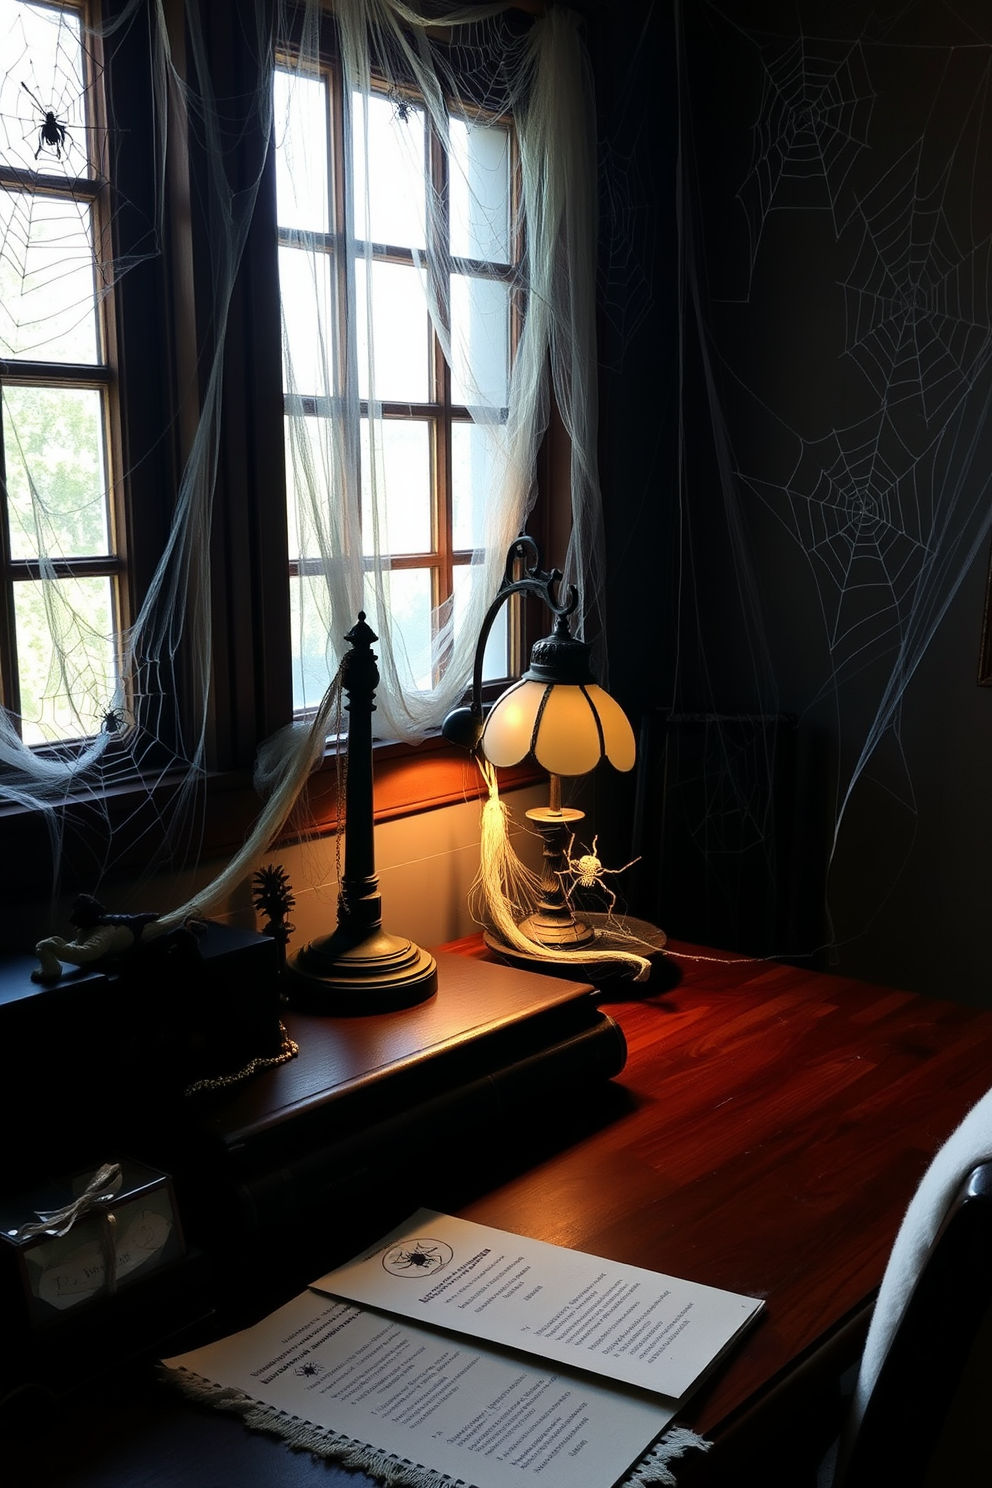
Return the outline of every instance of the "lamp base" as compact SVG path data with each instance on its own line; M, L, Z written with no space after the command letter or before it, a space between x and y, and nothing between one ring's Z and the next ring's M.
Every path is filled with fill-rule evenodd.
M596 933L588 919L576 918L567 904L557 913L553 907L539 910L518 923L518 928L529 938L550 949L561 950L572 950L592 946Z
M434 957L410 941L387 933L380 926L359 937L340 924L335 933L306 945L286 962L286 980L291 1004L303 1010L346 1016L383 1012L415 1006L436 994L438 974Z
M590 963L584 960L584 951L625 951L640 955L653 962L660 959L668 939L665 932L649 922L626 916L621 922L616 916L600 913L585 915L585 920L592 932L591 940L575 947L574 952L567 943L550 948L567 951L570 961L545 961L539 956L507 945L489 930L482 935L488 949L508 963L521 968L546 974L597 983L630 973L622 964Z

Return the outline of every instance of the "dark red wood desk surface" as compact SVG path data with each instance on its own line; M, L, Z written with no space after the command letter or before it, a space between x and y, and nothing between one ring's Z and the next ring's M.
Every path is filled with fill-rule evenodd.
M616 983L607 1006L626 1031L630 1057L620 1081L631 1095L631 1109L612 1124L464 1210L467 1218L766 1299L764 1315L680 1418L717 1439L764 1434L768 1410L788 1410L789 1388L835 1374L858 1356L873 1302L902 1213L936 1149L992 1082L992 1012L781 965L749 962L673 943L668 950L682 977L676 986L636 1001L612 1001L629 993L630 983Z
M580 1134L544 1160L460 1208L465 1218L766 1299L764 1316L686 1407L682 1419L718 1442L709 1458L695 1453L679 1467L679 1483L720 1483L734 1458L793 1412L808 1382L816 1386L857 1356L873 1298L903 1210L935 1150L992 1081L992 1013L837 977L694 950L674 943L656 986L613 983L603 1003L625 1031L630 1055L613 1098ZM113 1488L155 1484L324 1485L364 1481L243 1431L236 1423L175 1401L169 1392L136 1378L121 1396L90 1396L88 1417L66 1412L61 1446L58 1428L23 1457L15 1441L9 1461L33 1461L33 1482ZM448 948L473 952L473 942Z

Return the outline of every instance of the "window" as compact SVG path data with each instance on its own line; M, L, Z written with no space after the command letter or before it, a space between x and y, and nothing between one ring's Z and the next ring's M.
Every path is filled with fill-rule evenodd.
M108 315L109 271L107 183L97 156L100 73L90 38L85 37L83 9L0 0L0 26L6 57L0 77L0 325L0 582L0 699L19 724L26 745L64 741L100 732L118 688L124 564L116 499L119 466L112 347Z
M329 683L327 573L342 554L360 547L367 579L363 605L375 616L385 607L402 641L408 687L427 691L441 679L432 625L440 607L449 605L457 628L474 553L484 543L483 504L496 476L492 429L506 422L512 349L516 331L517 232L512 213L516 145L510 124L449 103L440 126L413 90L377 85L370 94L344 90L339 71L327 65L310 77L284 63L275 73L278 208L293 627L294 706L298 712L314 708ZM489 675L508 673L505 611L487 654ZM349 528L347 510L332 513L353 477L348 454L355 451L359 491Z
M259 813L250 778L259 745L317 702L360 607L380 634L376 722L383 740L422 739L461 698L484 610L499 584L508 544L529 518L547 409L546 368L573 404L587 397L590 337L569 319L584 300L561 267L575 235L561 218L586 199L547 179L576 180L570 154L583 131L561 131L561 165L543 137L575 58L574 27L549 10L541 49L529 50L532 19L518 9L446 32L420 31L397 0L339 0L288 7L205 0L161 6L124 0L0 0L0 275L0 392L0 807L32 846L34 883L51 878L47 822L74 830L79 859L57 852L61 881L92 885L120 865L231 852ZM342 44L295 68L291 37L273 34L286 15L303 37L334 30ZM392 81L352 70L372 7ZM430 801L464 798L463 757L445 781L431 780ZM497 627L490 640L489 676L508 675L509 638ZM572 462L573 497L599 501L581 486L595 462L586 446ZM62 234L56 271L46 225L57 218ZM408 810L413 772L389 811ZM514 99L538 99L511 124ZM280 340L280 259L287 340ZM575 439L574 409L562 407L564 424ZM278 157L269 151L274 98Z

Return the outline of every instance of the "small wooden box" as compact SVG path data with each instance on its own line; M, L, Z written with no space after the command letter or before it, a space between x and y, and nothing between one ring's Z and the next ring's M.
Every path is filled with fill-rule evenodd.
M170 1179L165 1173L131 1160L120 1161L121 1183L113 1198L82 1214L63 1237L47 1232L21 1237L20 1232L43 1215L61 1210L84 1192L94 1175L93 1168L47 1185L0 1205L0 1257L7 1297L21 1295L22 1315L32 1328L46 1325L135 1284L184 1254L185 1248Z

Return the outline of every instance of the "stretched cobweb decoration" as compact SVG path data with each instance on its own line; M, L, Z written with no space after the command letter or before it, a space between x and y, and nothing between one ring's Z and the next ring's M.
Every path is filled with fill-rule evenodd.
M763 79L762 99L754 130L752 162L738 194L749 225L752 271L769 214L772 210L821 209L831 213L835 234L839 233L850 209L844 207L845 191L854 162L866 147L874 96L859 42L817 42L815 46L803 37L787 45L776 39L760 45Z
M846 348L886 406L908 399L917 400L928 424L939 418L964 396L987 361L992 343L992 309L989 298L992 279L992 237L970 246L959 245L944 206L953 163L951 159L929 190L922 186L919 145L894 165L861 204L864 230L857 256L844 286L846 309Z
M835 668L849 662L874 641L891 637L905 619L922 576L932 556L939 502L933 479L934 449L913 458L885 416L864 426L834 431L820 441L803 441L794 467L780 486L745 476L748 485L775 511L805 555L818 592L824 633Z

